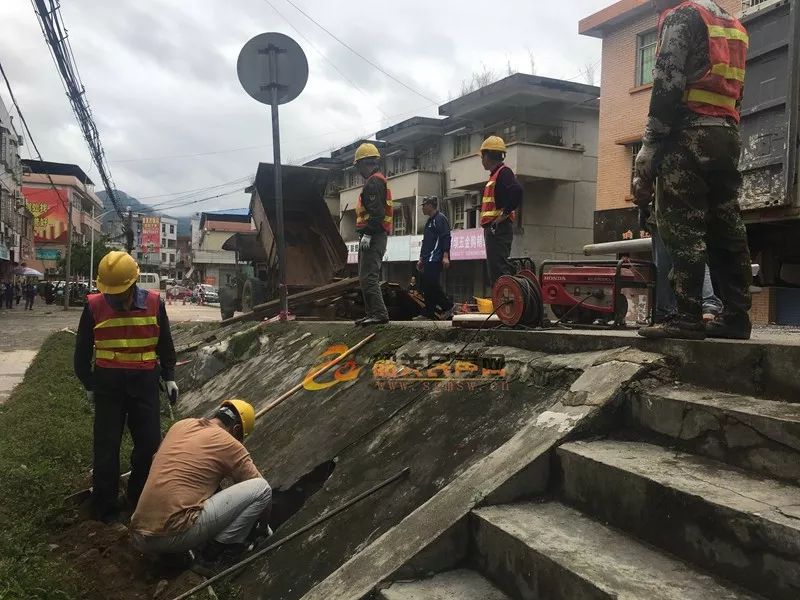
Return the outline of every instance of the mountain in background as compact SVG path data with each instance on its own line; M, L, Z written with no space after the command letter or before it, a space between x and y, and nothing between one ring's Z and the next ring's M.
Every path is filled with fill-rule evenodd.
M102 231L107 232L112 230L119 231L117 225L120 220L105 190L97 191L97 196L103 201L105 215L102 220ZM134 213L139 212L151 211L150 206L143 203L121 190L115 190L116 196L124 212L129 206ZM173 217L166 213L152 212L153 216L169 216L178 220L177 233L178 236L189 236L191 232L190 217L186 216L182 217Z

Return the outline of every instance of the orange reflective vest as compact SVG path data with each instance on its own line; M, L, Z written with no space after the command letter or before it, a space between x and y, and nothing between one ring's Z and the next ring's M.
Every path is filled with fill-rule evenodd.
M684 98L690 110L698 114L719 117L730 117L738 123L740 119L737 103L741 97L744 84L749 37L745 28L738 20L732 17L719 17L695 2L687 1L662 14L659 23L659 32L663 27L664 21L673 11L689 6L698 12L706 26L708 35L710 68L699 80L688 82Z
M391 191L388 186L386 177L381 172L375 172L366 181L373 177L380 179L386 184L386 200L384 216L382 225L385 232L390 235L392 231L393 219L393 203ZM364 208L362 199L363 189L361 195L359 195L356 208L356 229L361 230L365 228L369 220L369 214Z
M156 349L159 337L158 314L160 306L160 293L152 290L148 292L145 309L121 312L114 310L102 294L93 294L88 297L88 304L94 320L95 365L99 367L117 369L153 370L158 365Z
M502 170L509 168L503 164L493 173L484 188L481 206L480 221L480 226L486 226L503 213L503 211L497 208L495 202L495 187L497 179ZM509 213L509 220L513 221L515 218L515 212Z

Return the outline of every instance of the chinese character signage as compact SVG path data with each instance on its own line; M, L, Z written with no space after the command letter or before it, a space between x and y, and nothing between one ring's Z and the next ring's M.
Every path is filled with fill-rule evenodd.
M140 245L142 253L159 253L161 248L160 244L161 240L161 230L160 217L143 217L141 225Z
M472 228L474 229L453 230L451 234L451 242L450 259L454 261L463 260L484 260L486 256L484 240L484 232L482 228Z
M38 188L22 187L22 193L25 197L27 205L34 218L34 238L36 242L61 242L66 243L68 237L67 222L67 208L69 200L69 193L67 189Z

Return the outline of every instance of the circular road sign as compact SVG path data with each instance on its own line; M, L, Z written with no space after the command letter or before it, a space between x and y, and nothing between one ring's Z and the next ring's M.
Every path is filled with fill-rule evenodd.
M308 63L302 48L291 38L276 31L257 35L246 43L240 52L237 63L237 73L241 84L250 96L261 103L272 104L272 88L277 87L277 104L285 104L296 98L305 87L308 77Z

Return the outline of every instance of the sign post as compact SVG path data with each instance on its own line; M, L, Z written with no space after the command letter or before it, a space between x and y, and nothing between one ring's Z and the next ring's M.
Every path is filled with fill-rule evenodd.
M281 321L288 318L288 295L286 283L286 258L280 144L279 117L278 106L289 102L298 96L305 87L308 77L308 63L302 48L291 38L282 34L273 32L260 34L247 42L240 52L237 63L237 71L240 82L249 95L259 102L271 105L271 115L275 180L274 187L277 222L276 245L278 255L280 312Z

